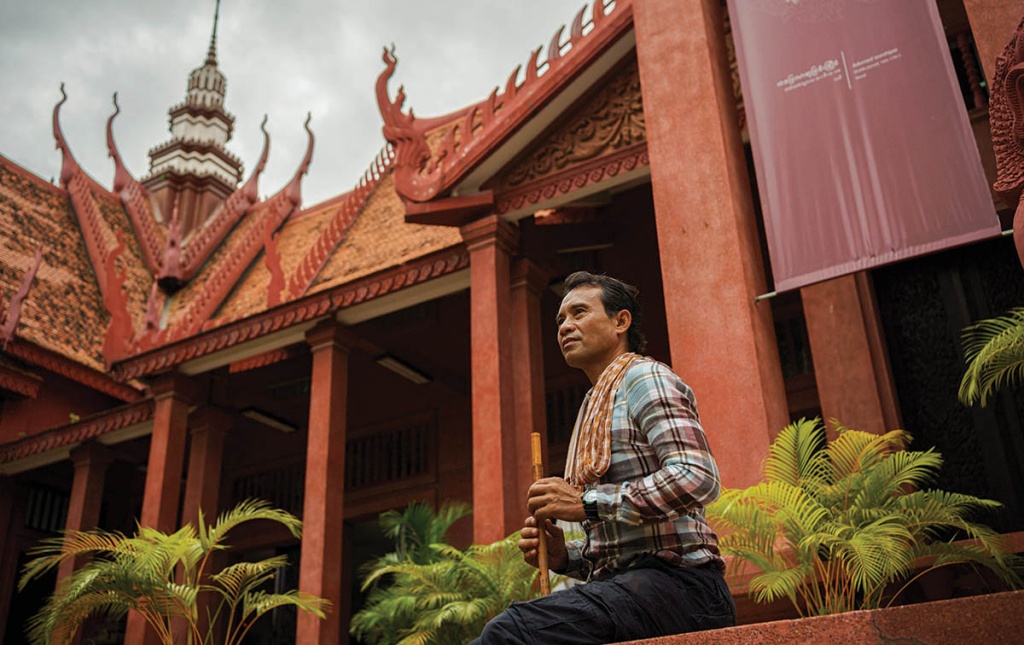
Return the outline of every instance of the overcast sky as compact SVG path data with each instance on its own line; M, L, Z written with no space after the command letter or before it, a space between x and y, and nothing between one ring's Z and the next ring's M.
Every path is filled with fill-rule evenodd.
M494 86L502 86L515 65L526 62L532 49L546 43L561 24L570 22L584 0L222 0L217 40L218 65L227 78L226 107L236 118L234 135L227 147L242 159L246 178L258 159L263 141L258 125L266 112L272 144L268 166L260 181L260 192L267 196L285 184L301 160L307 142L301 125L309 111L316 140L312 167L302 186L306 206L350 189L383 144L373 82L382 69L381 48L395 42L400 63L390 88L393 96L399 83L406 85L407 102L420 117L443 114L486 97ZM167 109L184 100L189 72L204 62L212 28L215 0L0 0L0 153L47 179L59 176L60 161L51 132L51 112L63 80L69 97L60 114L64 133L80 166L108 188L114 171L105 146L105 121L112 112L111 94L117 90L121 111L113 130L123 159L135 178L149 173L148 150L169 139Z

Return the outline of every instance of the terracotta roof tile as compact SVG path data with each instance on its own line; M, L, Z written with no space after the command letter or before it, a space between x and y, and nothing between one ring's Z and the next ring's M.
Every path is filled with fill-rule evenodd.
M304 253L316 240L320 232L326 225L339 206L341 200L333 199L323 204L314 206L299 216L287 221L279 232L277 241L283 272L287 279L302 260ZM270 280L270 273L264 261L265 253L260 253L217 313L217 317L234 320L266 309L268 287Z
M182 317L194 300L199 297L206 286L208 278L220 270L229 260L230 251L245 235L252 227L258 225L261 220L260 213L261 209L266 207L267 202L261 202L245 215L218 246L207 261L183 289L176 294L172 299L168 321L168 327L172 328L176 325L183 323Z
M369 198L364 210L318 276L309 293L318 292L403 263L430 253L463 243L458 229L451 227L429 226L405 223L404 208L394 189L393 176L389 175Z
M43 259L32 288L23 306L20 323L16 331L17 336L95 369L103 369L101 352L103 335L108 318L102 304L102 297L67 193L35 176L4 157L0 156L0 255L0 287L3 291L5 305L17 289L39 243L44 243Z
M392 179L388 175L369 197L362 212L317 277L309 291L313 293L344 284L462 242L459 232L453 228L407 224L404 220L404 209L393 187ZM287 278L296 268L341 204L340 198L334 198L322 204L314 206L286 223L278 239L283 271ZM240 281L217 314L218 319L236 320L265 310L270 276L261 253Z
M125 247L117 263L119 269L126 272L124 287L129 296L128 307L131 314L136 337L144 330L144 319L148 298L153 281L153 277L146 267L140 243L135 235L128 216L118 197L95 184L91 193L98 212L111 229L113 236L107 243L112 247L116 242L116 233L122 231Z

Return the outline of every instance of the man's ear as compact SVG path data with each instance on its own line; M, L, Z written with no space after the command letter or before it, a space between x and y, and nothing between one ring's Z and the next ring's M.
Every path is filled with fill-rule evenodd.
M616 331L623 334L627 332L631 325L632 319L631 313L627 310L623 309L618 312L615 316L615 321Z

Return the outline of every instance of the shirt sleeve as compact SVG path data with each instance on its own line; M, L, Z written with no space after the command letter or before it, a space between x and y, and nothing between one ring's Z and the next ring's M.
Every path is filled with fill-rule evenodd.
M673 520L715 500L720 492L720 476L699 419L692 390L666 366L653 361L646 361L629 369L621 386L624 390L631 419L647 441L658 461L659 468L648 475L619 483L598 484L598 517L634 525Z
M593 568L593 563L583 556L583 540L570 540L565 543L568 561L565 570L555 572L580 580L587 580Z

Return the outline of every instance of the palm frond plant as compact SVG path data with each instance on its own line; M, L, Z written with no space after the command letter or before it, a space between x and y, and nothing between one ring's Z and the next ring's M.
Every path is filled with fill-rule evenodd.
M979 402L984 407L997 389L1013 384L1020 384L1024 378L1024 306L1010 310L1001 316L980 321L963 329L962 339L967 369L961 381L958 398L967 406Z
M24 568L18 589L69 559L87 554L92 560L61 581L43 608L28 623L28 635L32 645L62 645L73 642L84 621L93 615L123 618L130 609L140 613L165 645L173 644L172 619L182 619L188 627L187 642L191 645L212 644L218 620L223 624L223 645L239 644L255 622L275 607L292 606L324 618L328 601L296 590L279 593L266 592L263 587L288 562L282 555L255 562L239 562L212 573L211 555L228 548L224 537L238 525L262 519L282 524L296 539L301 536L301 520L264 502L249 500L220 515L214 525L206 524L201 513L196 527L189 524L170 534L141 526L134 536L100 530L67 533L59 538L44 540L29 553L33 557ZM199 612L201 595L213 597L216 609L201 623Z
M469 514L469 507L463 504L445 504L436 513L426 504L414 503L401 512L389 511L380 517L382 529L395 544L395 550L364 567L363 591L369 591L365 607L353 616L350 629L353 636L372 645L461 645L478 636L486 623L514 601L535 597L534 582L538 571L525 563L517 546L518 533L489 545L474 545L463 551L448 544L446 534L452 523Z
M372 592L367 606L353 617L350 631L355 637L374 645L462 645L478 636L487 622L514 602L537 597L534 584L538 571L525 562L517 546L517 533L488 545L473 545L464 551L445 544L431 544L432 562L421 564L406 560L377 568L364 580L363 589L370 589L386 578L389 582Z
M1000 503L963 494L922 488L933 481L943 461L936 451L908 451L911 435L899 429L879 435L838 427L838 436L829 443L821 420L801 420L784 428L770 447L764 467L764 481L745 489L727 489L706 512L719 531L722 553L733 556L733 566L753 565L760 571L750 579L750 589L756 602L770 602L786 597L802 617L887 606L918 577L939 567L964 563L989 568L1011 587L1021 586L1020 558L1008 553L998 533L969 519L976 512L998 509Z

